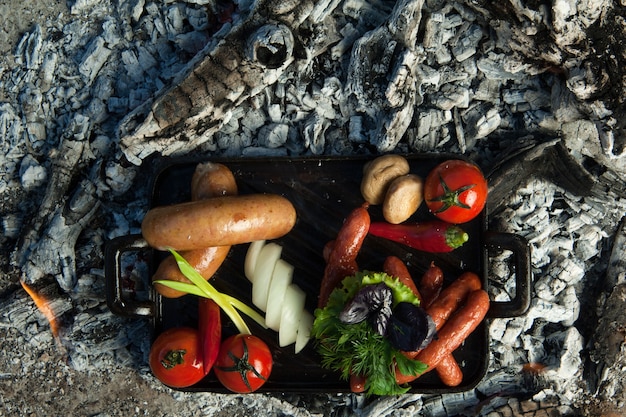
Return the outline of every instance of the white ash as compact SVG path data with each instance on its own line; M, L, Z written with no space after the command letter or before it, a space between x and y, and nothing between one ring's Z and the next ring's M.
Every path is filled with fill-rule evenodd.
M329 407L363 415L446 415L451 413L502 416L536 410L566 415L595 393L586 391L584 351L589 335L578 330L591 303L586 294L602 282L607 249L626 210L626 151L620 119L622 90L607 91L607 82L623 86L590 51L602 41L589 35L595 24L622 42L626 35L612 24L620 18L607 1L560 0L536 10L522 2L510 2L498 9L482 1L381 1L374 4L360 0L271 3L256 1L238 2L239 10L220 31L210 23L219 1L121 2L79 0L70 4L70 14L37 23L14 45L13 64L0 63L0 135L0 176L3 264L11 274L1 278L0 326L18 331L28 347L55 346L43 319L15 284L20 278L39 286L52 277L63 291L52 298L64 324L62 338L73 368L90 372L112 366L137 373L161 391L144 364L149 341L149 324L111 316L104 305L101 257L105 239L136 232L148 203L147 181L133 165L152 155L265 156L441 151L464 153L490 165L521 132L555 137L561 135L572 156L583 162L591 160L602 169L592 195L582 197L537 177L529 179L512 192L504 210L491 219L491 228L524 235L532 245L533 299L529 312L520 318L492 320L490 329L492 357L488 374L477 390L489 400L474 393L382 399L368 406L356 396L333 396L320 414L328 414ZM206 96L198 97L203 117L188 114L167 133L144 116L175 86L183 84L190 69L201 64L242 22L260 17L255 8L281 9L287 29L271 25L271 35L284 35L285 61L264 69L252 60L220 63L233 72L248 70L250 86L235 78L221 108ZM515 291L506 253L491 261L495 277L491 296L504 301ZM265 406L274 414L313 415L305 408L267 396L249 396L246 408ZM232 403L231 397L177 394L209 414ZM593 360L611 376L624 356L609 357L599 334ZM302 50L294 55L290 37L305 29L319 31L319 38L297 40ZM541 363L549 368L534 379L520 371L526 363ZM600 379L611 393L619 393L623 380ZM617 302L618 288L603 295L609 306ZM614 284L623 280L623 266L611 276ZM269 39L256 35L250 51ZM381 58L370 65L365 61L374 52ZM615 330L613 321L603 321L601 328ZM153 133L158 139L144 138L141 132ZM534 395L523 401L516 395ZM409 25L401 18L412 15Z
M45 184L47 179L47 173L46 168L40 165L38 161L28 154L26 157L22 159L20 167L20 179L22 187L27 191L31 190Z

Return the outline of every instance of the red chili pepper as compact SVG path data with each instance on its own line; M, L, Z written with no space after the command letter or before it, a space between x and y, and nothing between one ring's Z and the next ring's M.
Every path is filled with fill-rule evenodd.
M220 349L221 339L221 316L220 307L211 299L199 297L199 331L201 350L203 359L204 373L206 376L210 371L217 358Z
M441 221L435 220L420 223L406 224L394 224L383 222L372 222L368 231L371 235L380 237L394 241L422 251L434 253L440 253L449 252L463 245L469 238L468 234L458 226Z

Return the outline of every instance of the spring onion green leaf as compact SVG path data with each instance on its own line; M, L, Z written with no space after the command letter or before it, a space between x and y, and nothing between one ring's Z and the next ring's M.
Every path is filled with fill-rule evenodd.
M240 301L219 291L203 278L201 274L195 269L178 253L174 250L170 249L170 251L176 260L178 266L182 274L191 281L192 284L181 283L174 281L164 280L160 280L159 283L191 294L208 298L213 299L232 321L240 333L245 334L251 334L249 328L237 310L241 311L266 328L264 319L254 310Z
M152 283L155 284L160 284L181 292L201 297L208 298L205 292L201 290L194 284L169 280L157 280ZM252 319L263 328L268 328L262 315L235 297L222 293L222 294L230 303L234 307Z

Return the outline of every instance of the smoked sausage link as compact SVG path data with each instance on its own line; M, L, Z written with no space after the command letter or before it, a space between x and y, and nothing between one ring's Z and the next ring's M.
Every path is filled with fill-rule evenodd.
M399 279L400 282L409 288L418 300L422 303L423 299L421 294L418 289L406 265L400 258L396 256L390 255L385 260L383 266L383 270L386 274Z
M419 287L420 293L423 295L422 306L427 309L439 295L442 289L444 277L443 270L432 262L431 262L430 266L422 276L420 282Z
M223 164L211 162L205 162L197 165L192 176L191 183L191 200L194 201L223 196L233 196L238 194L238 190L236 180L231 170Z
M437 374L444 385L451 387L455 387L461 384L463 377L463 373L458 363L451 353L443 358L442 359L437 366L436 369Z
M423 296L416 286L408 269L406 264L398 257L393 255L387 257L384 262L383 271L389 275L399 278L400 281L412 290L413 294L423 303ZM448 386L457 386L462 382L463 376L462 370L454 357L450 354L444 357L436 369L441 381ZM425 282L424 277L431 273L427 280L443 282L443 272L432 263L430 267L421 279L420 284ZM404 355L410 358L414 358L419 352L416 351L412 352L403 352Z
M368 204L366 203L352 211L345 220L339 231L330 251L320 287L320 292L318 300L318 307L323 308L326 304L331 293L335 288L344 278L355 274L358 270L356 259L364 240L368 233L370 222L370 217L367 210Z
M455 310L462 304L470 293L481 288L482 284L479 277L475 274L471 272L466 272L461 275L447 287L441 291L440 295L436 298L426 310L433 320L438 331L442 327Z
M141 227L143 236L149 245L160 250L173 249L179 251L198 249L214 246L225 246L251 242L257 240L266 240L275 239L285 235L292 229L296 221L296 210L290 201L280 195L272 194L251 194L238 196L226 196L153 208L147 212Z
M237 183L231 170L223 164L207 162L197 164L192 176L191 185L191 192L192 200L197 200L217 197L227 195L238 195ZM212 277L224 261L230 250L230 246L214 246L182 252L181 255L207 280ZM174 257L170 254L160 263L151 281L166 280L189 283L191 282L182 274ZM160 284L154 284L155 290L165 297L170 298L177 298L186 294Z
M417 376L409 376L396 374L396 379L399 384L403 384L411 381L437 367L441 361L459 347L465 340L478 326L481 323L488 311L490 303L489 297L486 291L482 290L477 290L470 293L464 306L459 309L446 323L438 333L438 338L434 339L431 343L418 354L415 359L427 365L427 369L421 374Z
M447 287L441 291L440 295L436 298L426 310L426 312L433 320L437 331L441 329L451 315L458 309L460 305L464 303L467 297L471 292L483 288L480 279L476 274L470 272L464 272L454 281ZM413 352L406 352L407 357L414 358L419 352L415 351Z

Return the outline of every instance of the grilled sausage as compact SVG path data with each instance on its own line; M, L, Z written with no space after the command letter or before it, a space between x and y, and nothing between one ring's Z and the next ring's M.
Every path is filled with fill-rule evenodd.
M356 258L358 254L369 229L370 217L367 209L369 204L364 204L351 212L345 220L339 231L330 251L320 287L320 292L318 300L318 307L323 308L326 304L331 293L335 288L345 277L353 275L358 271L358 266L356 262Z
M433 320L438 330L442 327L455 310L460 306L471 292L479 289L483 286L478 276L471 272L465 272L447 287L441 291L440 295L432 303L426 310Z
M422 276L418 288L423 297L422 307L428 308L441 292L443 284L444 275L442 270L432 262L431 262L430 266Z
M426 308L426 312L432 318L437 330L441 329L448 319L459 307L466 299L470 292L480 289L482 286L480 280L476 274L469 272L465 272L460 276L441 292L439 296L434 300L428 308ZM419 351L405 352L406 356L412 358L416 357Z
M436 367L436 371L439 377L443 384L450 387L455 387L462 383L463 377L463 373L457 361L451 353L442 358L442 360L438 363Z
M232 196L238 194L237 184L234 176L231 170L226 166L220 163L206 162L197 165L193 174L191 182L191 197L192 201L200 200L222 196Z
M235 178L229 168L222 164L208 162L197 165L192 177L191 186L191 192L192 200L198 200L227 195L237 195L238 190ZM182 252L181 255L207 280L212 277L224 261L230 250L230 246L214 246ZM151 281L164 280L169 280L189 283L190 281L181 272L174 257L170 255L160 263ZM178 298L186 293L158 284L154 284L155 290L165 297L170 298Z
M280 195L272 194L250 194L238 196L226 196L153 208L147 212L141 227L143 235L149 245L160 250L173 249L179 251L198 249L214 246L224 246L251 242L257 240L275 239L284 235L292 229L296 221L296 211L290 201Z
M366 379L364 376L354 373L351 373L349 383L350 381L350 388L351 392L356 393L361 393L365 391L365 387Z
M487 292L483 290L477 290L470 293L464 306L459 309L446 323L438 333L438 338L434 339L431 343L418 354L415 359L427 365L427 369L421 374L417 376L408 376L397 374L396 379L399 384L403 384L412 381L435 368L439 365L442 359L449 355L461 345L464 341L478 326L482 322L489 308L490 302Z
M405 263L399 258L395 256L390 256L385 259L383 270L388 274L399 278L401 282L411 289L416 297L422 302L422 296L415 284ZM451 354L444 357L436 369L441 381L448 386L457 386L462 382L463 376L462 370L454 357ZM417 352L402 352L408 357L413 358L419 353ZM437 268L441 274L441 279L443 278L443 274L439 268ZM430 272L434 264L431 263ZM428 275L428 271L424 274Z
M444 275L442 270L432 262L421 278L419 287L424 298L423 307L427 308L436 300L442 290ZM444 357L440 363L436 366L436 371L440 379L444 385L452 387L458 386L463 381L463 373L456 359L451 354Z
M389 275L398 278L400 282L409 288L413 293L420 301L422 304L422 296L417 287L405 263L401 259L396 256L391 255L387 257L384 262L383 267L383 271Z

